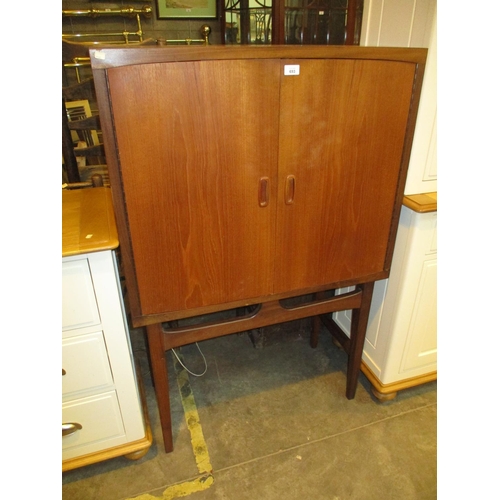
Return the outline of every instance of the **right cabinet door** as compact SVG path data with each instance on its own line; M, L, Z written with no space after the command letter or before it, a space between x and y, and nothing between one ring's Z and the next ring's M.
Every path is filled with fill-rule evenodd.
M384 270L389 236L413 87L415 65L401 62L372 60L311 60L283 60L281 70L276 248L274 292L278 293L367 276ZM287 75L287 64L299 69Z

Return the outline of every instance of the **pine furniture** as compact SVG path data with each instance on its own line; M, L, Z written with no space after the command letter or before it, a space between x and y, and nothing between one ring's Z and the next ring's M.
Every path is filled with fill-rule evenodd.
M62 424L62 467L64 471L122 455L134 460L144 456L153 442L147 413L132 355L127 324L125 317L115 251L119 245L109 188L97 187L62 192Z

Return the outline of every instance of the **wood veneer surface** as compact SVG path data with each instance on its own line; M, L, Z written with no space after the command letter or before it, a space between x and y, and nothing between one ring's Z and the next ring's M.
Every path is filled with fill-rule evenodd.
M110 189L105 187L89 188L62 191L62 257L77 255L84 253L115 249L119 244Z
M382 279L388 275L406 174L425 57L425 49L309 47L233 48L211 47L191 50L146 48L96 49L91 55L101 109L127 280L130 288L132 316L136 325L150 324L317 291L331 285L335 288ZM299 64L300 78L283 76L283 64ZM293 200L289 204L290 178L294 180Z

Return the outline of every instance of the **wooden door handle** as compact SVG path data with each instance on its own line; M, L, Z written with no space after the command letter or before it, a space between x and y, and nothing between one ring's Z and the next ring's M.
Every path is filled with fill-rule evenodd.
M264 207L268 206L269 200L269 182L270 182L268 177L261 177L259 181L258 198L259 205L260 207Z
M295 186L295 179L294 175L288 175L286 179L285 186L285 204L290 205L294 202Z

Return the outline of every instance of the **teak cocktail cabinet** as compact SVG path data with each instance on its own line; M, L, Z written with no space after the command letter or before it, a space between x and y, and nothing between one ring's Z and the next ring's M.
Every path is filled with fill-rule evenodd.
M173 449L165 352L176 347L219 336L306 317L313 317L312 346L316 343L321 318L348 353L346 397L352 399L355 394L374 281L388 277L402 200L426 56L426 49L303 46L213 47L137 47L92 49L91 55L133 325L147 327L151 362L166 452ZM353 309L352 331L349 338L333 324L331 312ZM183 326L178 320L201 316L206 320ZM355 286L352 292L336 295L336 288ZM225 312L223 319L211 320L211 313Z

